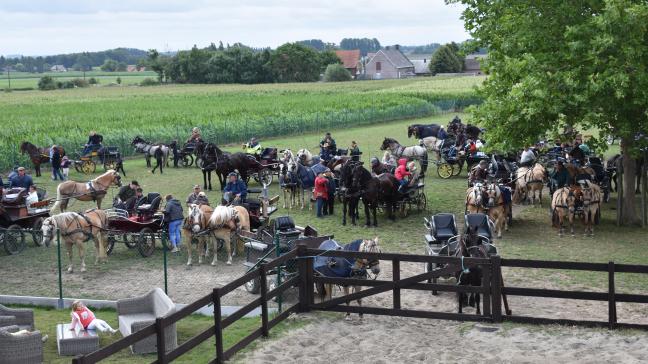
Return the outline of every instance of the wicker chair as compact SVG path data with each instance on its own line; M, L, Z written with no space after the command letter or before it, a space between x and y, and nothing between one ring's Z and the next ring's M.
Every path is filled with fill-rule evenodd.
M167 295L159 288L155 288L143 296L129 299L117 300L117 310L119 321L119 329L123 336L125 337L150 325L155 323L156 317L163 317L175 312L175 305ZM157 352L157 342L156 335L152 335L131 346L132 353L140 354ZM176 325L172 324L165 329L165 338L167 350L174 350L177 346L177 340Z
M43 349L42 336L39 331L32 331L29 335L21 336L15 336L10 333L21 330L17 325L5 327L0 328L0 362L4 364L20 364L43 363Z
M0 326L16 325L20 327L20 329L33 330L34 328L34 312L30 309L14 309L6 307L0 304ZM13 320L11 319L12 315L15 319Z

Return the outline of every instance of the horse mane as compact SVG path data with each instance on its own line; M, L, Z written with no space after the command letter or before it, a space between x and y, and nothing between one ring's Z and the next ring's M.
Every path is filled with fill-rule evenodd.
M55 228L59 228L67 226L70 223L76 220L78 215L78 213L74 212L64 212L59 214L51 216L50 217L55 224Z
M222 206L217 206L214 210L210 219L210 223L216 226L224 226L227 222L232 220L237 214L236 210L230 207L220 205Z

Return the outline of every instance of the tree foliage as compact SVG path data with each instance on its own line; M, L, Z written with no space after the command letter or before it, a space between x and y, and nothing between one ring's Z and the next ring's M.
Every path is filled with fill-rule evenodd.
M57 88L56 84L54 80L51 76L44 76L42 77L41 77L38 83L38 86L39 90L44 90L42 91L49 90L53 90Z
M457 45L453 43L451 44L446 44L438 48L432 56L430 60L429 68L431 73L435 75L439 73L457 73L463 71L463 59L459 55Z
M338 63L334 64L329 64L326 68L324 75L324 82L332 82L351 81L352 77L351 73L342 65Z
M343 38L340 43L340 49L345 50L352 50L359 49L362 56L366 56L369 52L376 52L381 49L381 45L379 41L375 38L371 39L367 38Z
M474 118L488 129L489 144L496 149L505 150L522 147L550 134L560 134L566 125L582 129L597 128L602 136L612 134L621 138L624 157L625 185L623 220L631 224L637 220L634 201L634 163L630 158L639 148L634 136L648 129L648 30L648 2L640 0L609 0L575 1L547 0L528 2L496 2L485 0L451 0L452 3L461 3L466 7L463 16L466 28L480 45L489 49L486 70L490 75L480 90L486 101L474 111ZM606 145L596 138L592 143L600 150Z
M118 62L114 60L110 59L106 59L102 65L101 65L100 69L105 72L112 72L117 71L118 67Z

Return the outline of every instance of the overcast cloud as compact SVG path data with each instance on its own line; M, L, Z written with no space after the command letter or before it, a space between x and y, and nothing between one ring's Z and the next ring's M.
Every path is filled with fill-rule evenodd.
M0 54L45 55L85 51L96 51L120 47L147 49L156 48L161 51L172 51L189 48L194 44L203 47L221 40L225 43L241 42L254 47L275 47L286 42L307 39L321 39L326 42L338 43L343 37L376 37L383 44L419 45L435 42L461 41L469 38L460 19L461 7L445 5L443 0L355 0L351 1L335 0L232 0L228 1L186 0L134 0L130 1L110 0L69 0L25 0L0 3Z

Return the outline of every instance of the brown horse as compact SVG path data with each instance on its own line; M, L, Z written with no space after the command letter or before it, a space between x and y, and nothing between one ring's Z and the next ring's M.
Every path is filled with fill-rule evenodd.
M189 215L184 219L183 229L185 230L187 238L186 242L188 257L187 265L192 266L192 240L195 238L197 242L198 258L198 264L202 264L204 258L207 254L206 250L207 250L209 239L209 221L213 212L213 208L207 205L190 205L189 210ZM216 255L216 250L214 252Z
M565 167L568 172L573 182L578 175L584 175L582 174L589 175L593 180L596 176L596 172L590 167L578 167L571 163L565 163Z
M106 259L106 253L104 241L105 230L108 226L108 220L105 211L97 209L90 209L83 213L67 212L52 216L44 220L42 225L43 241L47 247L55 238L56 230L59 229L61 238L65 243L69 260L68 273L73 273L72 252L73 246L77 246L78 251L81 261L81 272L86 272L85 257L85 248L84 243L92 239L94 242L97 253L95 261L95 265L101 259Z
M473 214L474 213L485 213L485 203L486 197L484 191L484 185L478 182L475 186L468 188L466 193L466 197L465 212Z
M551 207L552 215L552 226L557 227L559 236L563 236L564 224L566 220L569 222L571 234L574 235L574 229L573 225L574 219L576 200L577 200L575 192L569 187L563 187L555 191L552 197Z
M102 200L106 194L108 189L112 185L121 186L121 176L114 170L110 170L90 181L85 183L70 181L66 181L59 184L57 188L57 198L52 210L55 210L60 207L60 211L64 213L67 208L70 199L75 198L81 201L97 201L97 209L100 209Z
M20 150L21 154L28 154L32 163L34 166L36 174L36 178L41 176L40 164L44 163L50 162L49 156L51 147L46 147L40 148L34 145L27 141L23 141L20 146ZM58 149L62 158L65 154L64 148L59 146Z
M512 201L518 204L529 198L529 192L531 195L532 205L535 205L536 195L537 190L539 193L539 200L541 208L542 206L542 192L546 176L546 170L541 164L537 163L532 167L520 167L516 173L516 186Z
M216 238L214 241L214 256L211 265L216 265L217 259L217 239L223 240L225 246L228 259L226 265L232 265L232 258L231 235L236 233L241 230L250 231L250 220L248 211L243 206L224 206L220 205L214 209L210 218L208 227L212 234ZM237 243L235 247L237 251L239 247L238 242L243 243L237 236Z
M583 222L585 226L584 236L594 236L593 226L596 222L596 218L599 213L600 208L600 204L602 200L602 193L600 187L596 184L587 180L581 190L582 195L581 200L583 208Z
M499 187L496 183L490 183L486 185L485 192L487 199L487 212L489 217L495 222L495 226L498 238L502 238L502 227L508 232L507 209L503 195Z

